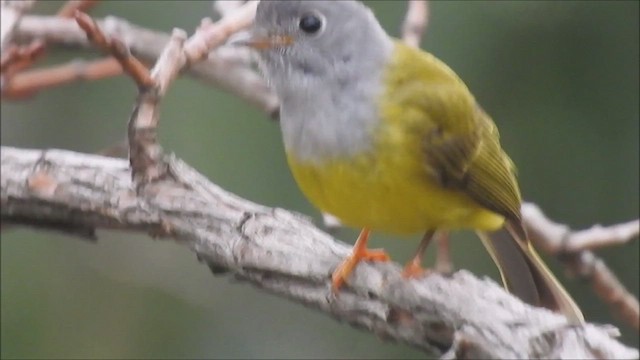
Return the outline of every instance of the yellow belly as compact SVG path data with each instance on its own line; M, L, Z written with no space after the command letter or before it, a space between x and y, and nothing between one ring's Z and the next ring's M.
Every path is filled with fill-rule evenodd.
M502 226L505 218L481 207L463 193L444 189L426 175L417 146L414 150L412 145L401 150L385 148L387 151L377 151L346 159L333 160L320 164L301 163L292 156L288 156L290 168L301 190L316 207L339 218L344 224L355 227L367 227L373 230L399 234L406 234L435 229L455 229L466 228L482 230L494 230Z
M384 83L389 85L386 92L378 99L381 121L370 130L370 146L355 155L345 155L327 159L299 160L291 151L287 152L288 161L293 174L303 192L316 207L337 217L347 225L392 233L411 233L428 230L443 229L461 229L494 230L502 226L504 217L482 207L462 191L443 188L428 170L423 147L425 138L438 124L429 116L465 116L465 111L446 111L437 107L440 103L436 101L431 109L419 86L431 83L464 86L451 71L433 58L418 54L410 48L399 45L385 75ZM466 108L473 109L475 102L469 93L466 103L460 103L460 97L451 97L451 109ZM451 131L462 131L472 118L448 119ZM410 74L420 74L423 78L412 82Z

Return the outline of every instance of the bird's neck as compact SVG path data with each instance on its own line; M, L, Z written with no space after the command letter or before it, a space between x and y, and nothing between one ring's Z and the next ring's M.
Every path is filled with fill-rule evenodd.
M281 126L285 148L289 156L301 162L318 164L336 159L352 157L372 150L375 131L380 123L379 106L383 90L383 79L385 66L391 54L391 49L381 48L376 57L357 57L363 60L357 64L343 64L345 69L339 64L329 73L299 82L304 85L296 89L281 92Z

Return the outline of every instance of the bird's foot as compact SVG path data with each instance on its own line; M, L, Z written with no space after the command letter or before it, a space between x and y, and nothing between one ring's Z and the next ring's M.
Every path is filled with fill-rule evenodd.
M358 248L354 247L352 254L347 257L335 270L332 275L332 289L334 293L337 293L340 287L345 283L347 278L353 271L356 265L361 261L386 262L390 260L389 256L383 249L374 249Z
M402 274L403 278L408 279L413 279L422 277L427 276L433 271L427 268L423 268L420 263L419 259L414 258L406 264L403 270Z

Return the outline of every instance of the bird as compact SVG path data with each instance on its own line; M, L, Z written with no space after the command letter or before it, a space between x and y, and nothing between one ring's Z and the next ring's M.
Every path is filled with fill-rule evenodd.
M497 127L456 72L431 53L409 46L387 34L370 8L358 1L309 1L261 1L258 5L254 24L248 38L238 42L256 50L261 71L280 99L280 126L288 165L301 191L315 207L338 218L345 225L362 229L349 256L332 272L331 288L338 293L360 261L390 261L387 253L380 249L369 249L367 244L371 231L393 234L424 234L415 254L406 264L402 273L407 281L428 274L422 266L423 255L436 231L475 230L497 266L506 289L529 304L546 307L561 313L574 325L585 321L579 307L546 266L529 241L520 210L522 201L514 164L502 147Z

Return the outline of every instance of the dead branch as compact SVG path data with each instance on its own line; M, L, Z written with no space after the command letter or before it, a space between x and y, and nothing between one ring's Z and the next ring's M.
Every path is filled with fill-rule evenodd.
M0 51L4 52L7 45L11 42L15 29L23 14L35 4L35 0L2 0L0 3Z
M140 88L144 88L151 87L153 83L148 70L144 64L130 54L128 50L123 43L116 39L108 37L101 31L93 19L83 12L76 11L75 19L78 24L85 32L89 40L99 48L105 52L109 53L115 58L126 73L133 78Z
M231 35L247 28L252 24L254 19L258 1L252 0L239 7L234 11L230 11L218 21L213 24L210 19L202 22L194 35L189 39L185 45L185 52L190 62L196 62L207 56L212 49L224 43Z
M14 75L11 80L3 89L3 98L8 99L18 99L34 95L36 93L54 87L80 80L86 81L97 80L122 74L122 68L118 61L113 58L106 58L93 61L88 61L78 60L57 66L46 68L30 70Z
M599 225L595 225L588 229L576 231L572 231L568 226L556 223L547 218L539 207L531 203L523 204L522 212L527 217L527 225L530 226L539 238L540 245L549 253L559 255L566 253L574 253L586 250L594 250L600 248L624 244L632 240L637 240L640 233L640 219L605 227Z
M42 89L37 86L41 84L32 77L29 80L30 89L21 89L15 87L13 76L24 70L30 66L45 54L46 46L44 42L40 39L35 39L23 47L11 46L15 49L21 49L21 51L9 52L5 57L4 50L2 57L2 93L3 97L16 98L27 96ZM69 18L73 16L76 11L87 11L97 4L99 0L69 0L57 12L56 16L64 18ZM29 8L33 5L34 1L16 1L22 10ZM42 85L42 88L58 85L59 83L45 81ZM46 81L51 78L45 78Z
M88 11L99 3L99 0L69 0L59 9L56 15L63 18L73 18L77 11L84 12Z
M188 65L198 62L205 58L211 50L225 42L229 36L248 27L255 16L257 1L249 1L213 24L209 19L204 20L193 36L187 39L183 30L174 29L171 39L162 52L156 64L150 73L140 61L130 54L127 48L116 38L107 36L90 16L76 11L76 20L91 42L104 51L110 52L137 84L140 93L128 126L129 150L132 175L138 186L142 186L166 176L167 166L162 162L163 152L157 140L157 129L159 121L159 103L171 83L182 69Z
M428 1L424 0L409 0L406 14L402 28L402 37L404 42L411 46L416 47L420 47L420 42L428 23L429 9Z
M39 56L43 53L45 48L43 42L35 41L30 44L23 46L18 46L12 45L8 46L6 51L2 53L0 64L0 72L4 77L11 70L16 71L16 68L21 69L27 66L25 63L31 63L33 59Z
M216 86L237 96L270 115L277 116L279 107L279 101L273 92L269 89L261 76L250 68L243 62L236 61L238 56L232 55L230 49L219 48L209 54L207 59L189 67L186 71L195 78ZM41 16L25 15L15 29L15 39L22 42L29 42L35 39L40 39L50 44L87 47L91 46L84 31L78 27L75 20L49 16ZM126 20L114 17L108 17L102 20L96 20L98 26L107 37L119 39L131 52L136 57L146 63L155 63L164 47L169 40L170 36L164 33L150 30L128 23Z
M544 309L531 307L503 291L501 287L489 279L480 280L466 271L459 271L449 278L436 274L414 282L401 279L401 265L393 263L361 264L356 270L347 287L336 297L331 296L330 273L349 251L349 247L317 229L303 217L284 210L264 207L240 198L219 188L180 160L172 157L165 159L172 177L148 185L147 191L137 195L126 160L58 150L30 150L2 147L0 152L2 177L0 189L1 219L3 223L39 226L77 234L79 229L91 234L96 229L116 229L145 232L155 236L169 237L191 248L201 260L216 269L227 269L235 278L247 281L270 292L319 310L339 320L374 333L385 339L406 343L434 354L447 353L449 357L480 358L578 358L629 359L638 357L637 350L626 347L613 339L611 329L589 324L577 328L568 326L564 317Z

